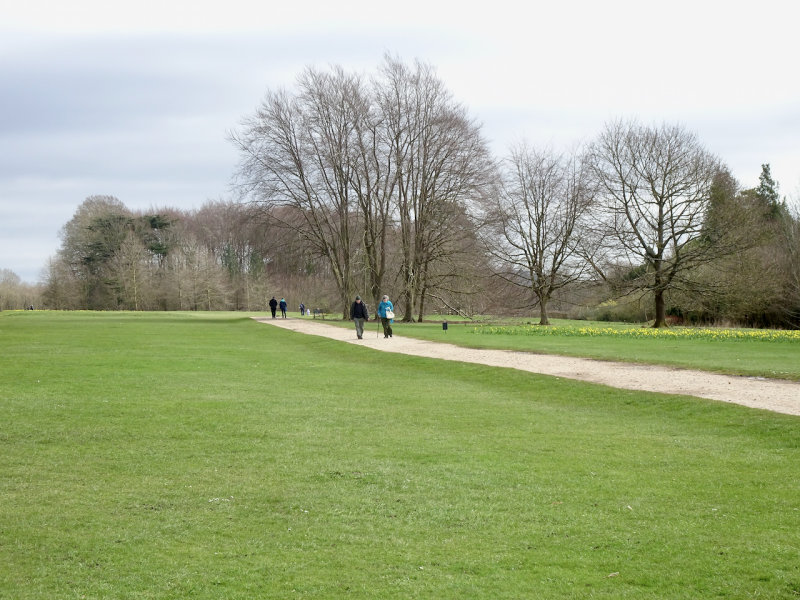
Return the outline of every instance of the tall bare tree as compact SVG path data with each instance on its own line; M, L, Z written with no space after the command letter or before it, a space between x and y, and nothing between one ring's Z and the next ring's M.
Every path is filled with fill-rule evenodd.
M513 148L505 163L501 187L487 214L489 218L484 237L487 250L496 259L497 275L510 283L529 289L534 295L539 307L541 325L549 325L548 304L554 292L581 278L588 271L588 263L580 258L578 250L582 243L581 222L593 202L593 189L590 182L589 171L580 154L564 155L534 149L525 142Z
M242 156L238 172L238 182L242 190L264 204L273 218L282 226L297 231L317 253L328 260L339 291L342 310L345 317L349 299L355 287L351 262L358 237L354 232L354 218L357 204L352 187L352 147L357 143L355 125L362 116L354 113L365 104L357 100L365 93L361 78L345 73L340 67L326 73L309 68L298 79L298 93L294 96L285 91L269 92L255 116L245 121L241 130L231 135ZM294 210L281 212L270 210L279 207L288 207Z
M360 254L362 264L354 265L365 272L364 292L369 294L376 307L383 292L387 266L389 236L391 232L393 201L397 185L395 157L391 150L391 141L385 116L373 100L379 91L368 96L360 95L353 99L358 108L353 112L356 119L354 124L355 138L350 158L352 162L351 181L362 219ZM379 83L373 81L373 92L379 89Z
M616 261L625 262L633 269L639 268L637 283L639 288L652 293L655 305L654 327L665 327L665 294L687 271L718 256L721 244L703 243L702 236L713 181L720 168L720 161L703 147L694 134L677 125L643 126L635 122L618 121L607 125L592 146L592 163L602 199L602 216L609 238L617 244L609 250Z
M491 179L493 164L487 145L480 132L480 126L470 119L465 108L454 100L431 66L418 62L411 67L387 55L382 66L378 97L396 170L396 207L402 251L402 303L405 308L403 320L411 322L415 310L419 310L418 319L422 320L431 267L451 230L447 224L454 211L462 211L468 204L484 195Z
M254 117L244 122L241 131L230 136L242 154L237 178L243 192L259 201L273 220L303 236L319 256L325 256L338 289L343 314L346 318L350 300L362 280L376 302L384 290L389 236L396 230L400 236L402 285L406 319L411 320L416 309L422 317L426 292L431 288L430 269L454 229L447 227L454 212L462 211L486 183L491 162L486 143L462 106L456 104L429 66L417 62L414 69L388 56L370 87L363 78L336 68L327 73L308 68L298 79L296 93L270 92Z

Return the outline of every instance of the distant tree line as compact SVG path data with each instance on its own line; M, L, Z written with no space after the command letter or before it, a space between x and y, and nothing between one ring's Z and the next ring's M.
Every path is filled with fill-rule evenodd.
M57 256L47 264L42 295L43 306L56 309L125 310L264 310L268 294L286 294L296 283L286 262L291 250L278 252L279 239L267 233L261 222L258 208L228 201L208 202L198 210L188 211L165 209L150 213L130 211L116 197L94 196L86 199L61 231L62 245ZM280 273L281 290L270 285L275 273ZM303 260L295 255L289 260ZM310 274L314 266L306 265Z
M41 298L41 285L24 283L16 273L9 269L0 269L0 310L10 310L27 309L31 307L35 307Z
M235 173L236 200L209 201L198 210L161 209L145 213L128 210L118 199L106 195L87 198L62 230L62 247L45 268L39 304L53 309L140 310L263 310L272 295L345 316L356 293L375 305L388 292L405 321L420 320L433 313L470 317L481 314L536 315L543 325L553 316L650 321L656 328L674 322L800 327L800 217L781 195L766 163L756 188L742 188L719 158L707 151L694 134L677 125L643 125L635 121L611 121L591 142L563 153L521 142L501 158L493 157L479 127L426 63L407 64L387 56L372 77L336 69L303 71L292 90L270 90L260 106L229 135L242 157Z

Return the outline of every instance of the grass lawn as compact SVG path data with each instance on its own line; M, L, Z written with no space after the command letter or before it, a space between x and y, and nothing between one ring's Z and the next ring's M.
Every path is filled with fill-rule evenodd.
M795 332L777 332L784 340L764 341L755 337L761 330L717 330L721 335L701 335L691 338L679 334L695 331L691 328L677 327L659 331L634 325L579 321L554 320L554 328L518 324L504 327L485 322L479 323L460 322L449 323L447 331L442 330L441 317L432 317L430 322L408 324L395 321L394 332L400 335L476 348L494 348L639 363L658 364L730 374L796 380L800 380L800 336ZM353 323L332 320L325 322L351 328ZM740 332L744 337L738 339L723 333L732 331ZM620 334L632 331L642 336L632 337ZM373 331L376 325L374 321L368 324ZM587 330L585 336L574 333ZM556 330L555 334L541 333Z
M361 347L265 326L237 313L56 313L24 311L0 315L0 598L201 598L397 598L636 598L798 598L800 589L800 418L691 398L625 391L510 370L380 353Z

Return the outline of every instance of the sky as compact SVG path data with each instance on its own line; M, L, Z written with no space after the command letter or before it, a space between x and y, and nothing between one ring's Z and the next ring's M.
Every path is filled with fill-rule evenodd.
M743 187L757 187L762 164L767 163L790 203L800 198L800 82L796 41L800 11L791 0L736 3L708 0L649 2L627 0L495 1L407 0L403 2L228 0L221 2L173 0L0 1L0 270L9 269L27 283L37 283L61 245L60 231L88 196L111 194L131 210L198 209L208 201L236 199L230 183L239 158L227 136L257 109L268 90L293 89L297 76L308 66L324 69L334 65L370 76L386 54L431 64L456 100L466 107L499 158L521 140L560 152L592 140L610 120L636 120L646 125L677 124L696 134L700 142L726 164Z

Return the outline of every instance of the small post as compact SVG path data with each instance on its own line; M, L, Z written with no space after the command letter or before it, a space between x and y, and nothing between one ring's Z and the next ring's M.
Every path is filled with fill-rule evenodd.
M446 320L442 322L442 328L445 333L447 333L448 327L448 323Z

